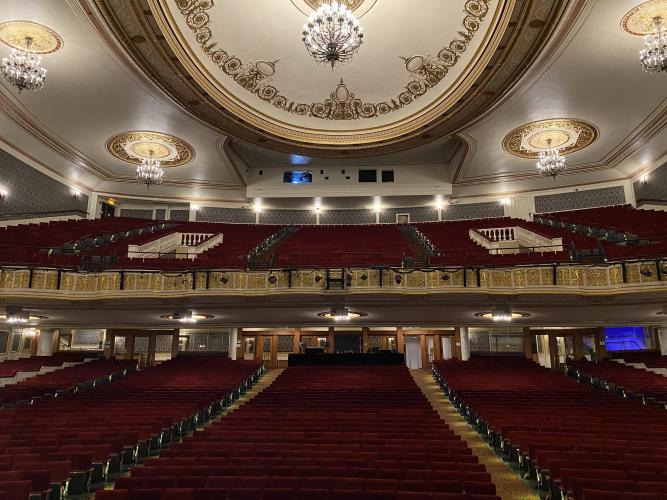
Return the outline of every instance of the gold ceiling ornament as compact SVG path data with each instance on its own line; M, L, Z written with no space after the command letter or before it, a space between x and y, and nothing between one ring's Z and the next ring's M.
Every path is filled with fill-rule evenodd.
M594 125L581 120L565 118L555 118L527 123L516 128L506 135L503 141L503 147L508 153L521 158L538 159L541 153L547 150L550 146L559 149L560 154L565 155L578 151L592 144L599 136L598 130Z
M282 94L278 88L272 84L270 76L261 72L256 64L244 62L240 57L227 52L213 35L209 10L214 6L212 0L176 0L176 4L200 47L216 66L245 90L256 95L262 100L285 112L298 115L328 120L353 120L375 118L398 110L412 103L428 92L438 84L458 62L479 29L489 10L490 0L467 0L464 9L464 19L456 37L440 49L436 57L415 56L406 60L406 69L415 77L397 95L381 102L373 103L364 103L357 99L347 107L345 112L340 112L340 100L332 97L321 102L309 103L298 102ZM407 64L415 57L422 57L424 60L422 64Z
M360 7L364 2L364 0L338 0L338 3L346 6L349 10L353 11ZM324 3L330 3L330 0L304 0L307 5L314 10L316 10Z
M106 143L106 148L108 152L118 159L132 164L139 165L146 159L155 159L160 161L161 167L176 167L189 163L195 157L195 152L191 145L182 139L172 135L151 131L125 131L112 136Z
M24 20L13 20L0 23L0 41L15 49L26 50L26 40L31 40L30 50L40 55L53 53L62 48L63 44L62 38L51 28L35 22Z
M650 0L638 5L625 14L621 21L621 28L627 33L634 36L644 36L648 34L655 33L655 18L659 17L663 19L667 19L667 0Z

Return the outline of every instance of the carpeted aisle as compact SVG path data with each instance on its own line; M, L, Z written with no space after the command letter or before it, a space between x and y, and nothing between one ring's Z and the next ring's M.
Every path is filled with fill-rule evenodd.
M430 370L423 369L419 370L411 370L412 375L418 385L433 407L454 432L462 437L491 475L499 496L504 500L534 500L538 498L537 493L533 491L511 470L467 423L444 396L441 389L434 381Z

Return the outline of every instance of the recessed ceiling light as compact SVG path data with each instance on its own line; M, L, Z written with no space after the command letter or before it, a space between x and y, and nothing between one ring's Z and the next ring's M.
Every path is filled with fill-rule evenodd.
M362 312L356 311L351 311L345 307L339 308L332 307L330 311L322 312L316 315L321 318L328 319L336 321L347 321L364 317L368 316L367 314Z
M211 319L215 317L209 314L195 313L188 315L186 321L182 320L187 317L182 315L184 313L178 313L174 314L165 314L160 316L160 318L168 320L174 320L184 322L184 323L201 321Z
M494 312L490 311L486 312L480 312L475 314L476 317L492 320L494 319ZM511 314L511 320L524 318L529 316L529 313L511 311L510 316Z

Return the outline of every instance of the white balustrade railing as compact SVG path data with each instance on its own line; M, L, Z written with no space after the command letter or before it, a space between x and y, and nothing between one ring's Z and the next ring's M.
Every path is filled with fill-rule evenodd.
M557 252L563 250L563 245L562 238L549 238L519 226L515 227L505 227L495 228L469 229L469 235L470 239L487 250L492 254L514 253L518 253L521 248L527 248L531 251L536 252Z
M139 245L128 245L128 257L133 258L157 258L166 253L176 251L178 257L185 257L193 259L199 254L208 249L221 243L223 239L223 234L205 233L188 233L174 232L146 243ZM186 251L178 251L178 247L185 247Z

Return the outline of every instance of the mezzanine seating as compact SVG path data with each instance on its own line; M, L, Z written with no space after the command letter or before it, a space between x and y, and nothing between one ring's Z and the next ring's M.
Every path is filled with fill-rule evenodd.
M124 464L129 465L156 451L176 437L192 429L210 415L220 409L224 401L243 387L258 373L259 365L254 362L233 362L223 357L187 358L176 359L128 376L113 383L97 386L92 390L69 393L57 398L39 401L31 405L0 410L0 491L13 500L26 500L30 492L43 492L47 498L56 499L63 493L79 494L87 491L91 483L101 483L111 474L119 472Z
M7 360L0 363L0 383L7 381L3 379L11 379L22 373L33 372L39 372L42 367L55 367L63 365L65 363L81 363L87 358L96 358L98 354L84 351L80 352L69 352L57 353L52 356L36 356L14 360Z
M551 371L523 359L502 357L498 358L473 358L467 362L447 361L435 363L434 372L452 400L471 421L477 423L494 445L519 461L526 473L538 478L543 488L547 488L554 498L566 493L576 500L586 499L585 490L605 491L615 497L625 491L643 492L661 495L667 494L667 426L664 410L577 383L574 379Z
M405 366L299 366L287 368L274 383L246 404L217 422L163 451L159 457L146 459L143 467L133 469L131 477L117 479L114 492L100 494L99 500L138 498L239 500L244 499L363 499L451 499L470 500L497 499L490 476L465 443L444 424L419 390Z

